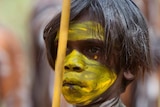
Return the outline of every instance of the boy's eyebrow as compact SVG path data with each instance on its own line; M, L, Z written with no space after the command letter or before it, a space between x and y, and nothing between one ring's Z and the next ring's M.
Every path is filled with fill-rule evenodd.
M84 42L92 43L103 44L104 43L103 40L95 39L89 39L85 40L86 41ZM84 41L84 40L80 40L83 41Z

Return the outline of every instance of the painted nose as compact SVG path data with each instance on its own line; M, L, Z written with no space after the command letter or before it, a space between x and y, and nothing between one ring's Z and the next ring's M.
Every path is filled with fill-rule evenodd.
M82 54L75 50L73 50L70 54L66 56L64 65L64 69L67 71L83 72L81 71L83 71L85 66L84 59Z

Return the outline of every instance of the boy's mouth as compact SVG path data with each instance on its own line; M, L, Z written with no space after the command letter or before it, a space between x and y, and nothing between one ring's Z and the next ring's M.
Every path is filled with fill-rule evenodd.
M79 86L77 87L83 88L87 86L83 84L85 83L83 83L78 81L74 81L70 80L69 81L65 80L63 82L63 86L66 86L72 88L75 86Z

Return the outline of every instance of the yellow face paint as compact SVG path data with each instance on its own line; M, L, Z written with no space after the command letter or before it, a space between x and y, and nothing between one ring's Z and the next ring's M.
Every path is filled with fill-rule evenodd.
M114 71L110 71L107 67L98 62L94 60L89 59L82 54L75 50L73 50L65 59L65 68L67 65L68 69L66 70L64 70L64 74L62 91L65 98L69 103L81 105L86 105L93 101L96 98L106 91L109 87L113 84L117 77ZM74 69L74 67L79 67L79 69Z
M116 80L117 76L114 71L109 70L108 68L99 62L94 60L94 57L96 60L99 56L94 56L93 60L88 58L87 57L75 49L73 49L66 57L64 63L64 70L63 83L62 92L66 100L70 103L77 105L86 105L93 101L94 100L107 90L114 82ZM85 41L86 40L90 39L90 40L94 39L103 41L104 39L104 30L102 26L98 23L94 22L91 22L87 21L89 22L75 23L71 24L69 28L69 33L68 40L71 41L75 41L77 42L81 40ZM58 38L58 34L56 38L57 40Z
M69 29L69 33L68 40L74 41L79 40L93 39L97 39L104 40L104 35L103 37L104 33L104 30L102 26L98 23L97 22L85 21L87 22L79 23L74 23L70 25ZM56 36L56 41L58 38L58 36ZM59 33L58 34L59 36Z

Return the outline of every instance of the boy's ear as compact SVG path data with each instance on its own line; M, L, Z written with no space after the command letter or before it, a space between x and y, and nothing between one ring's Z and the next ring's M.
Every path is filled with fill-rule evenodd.
M130 71L127 71L123 73L124 77L128 80L133 80L135 78L135 74L134 76Z

